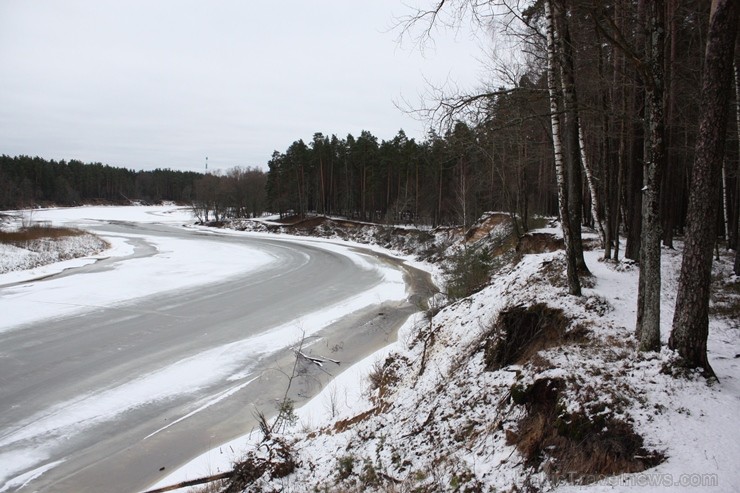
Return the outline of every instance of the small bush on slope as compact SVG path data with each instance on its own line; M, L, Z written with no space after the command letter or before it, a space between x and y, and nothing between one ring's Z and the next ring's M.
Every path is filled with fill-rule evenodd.
M490 275L492 268L492 259L486 250L481 251L466 248L453 254L446 264L444 272L447 296L454 301L469 296L486 286L490 280Z

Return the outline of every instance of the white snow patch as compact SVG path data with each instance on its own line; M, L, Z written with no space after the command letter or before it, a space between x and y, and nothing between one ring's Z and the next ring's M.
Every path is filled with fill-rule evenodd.
M64 460L58 460L39 467L18 476L4 485L0 491L0 493L8 491L12 488L16 490L20 490L32 481L57 466L64 462ZM5 474L5 468L0 465L0 475ZM3 464L2 454L0 454L0 464ZM30 464L36 463L36 460L31 460Z

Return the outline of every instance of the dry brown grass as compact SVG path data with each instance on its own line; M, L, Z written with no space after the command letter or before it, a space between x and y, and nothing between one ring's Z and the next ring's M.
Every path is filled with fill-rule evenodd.
M528 233L520 238L516 247L517 251L521 254L536 254L560 250L564 248L563 240L549 233Z
M512 224L511 228L512 232L514 230L512 217L507 214L495 213L489 216L485 219L470 228L465 234L465 244L475 243L484 238L497 226L504 223L508 223Z
M485 345L485 361L487 370L497 370L514 363L523 363L529 360L540 351L567 342L571 342L575 339L565 331L570 322L562 310L551 308L544 304L536 304L528 307L518 306L502 311L497 319ZM584 335L579 333L578 338Z
M79 236L85 233L79 229L45 226L33 226L20 229L16 231L0 231L0 243L14 245L18 246L28 242L43 239L55 239L72 236Z
M347 419L341 420L334 423L333 430L338 433L342 433L353 426L368 419L372 416L379 414L379 409L375 407L366 411Z
M507 430L507 444L516 446L525 459L527 465L536 469L541 467L553 481L563 480L578 484L589 484L606 476L643 471L664 461L664 456L658 452L647 451L641 436L637 435L630 424L607 413L588 416L582 412L564 413L560 400L567 383L561 379L540 379L525 388L515 386L512 390L512 399L516 404L523 405L526 411L514 430Z

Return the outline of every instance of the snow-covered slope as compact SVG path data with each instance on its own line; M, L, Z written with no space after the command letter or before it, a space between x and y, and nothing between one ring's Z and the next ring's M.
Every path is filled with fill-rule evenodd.
M419 260L438 262L448 257L451 252L465 245L485 246L510 234L513 230L512 218L508 213L487 212L466 231L460 227L419 228L406 225L387 225L320 216L310 216L306 218L283 222L260 219L245 219L228 222L220 225L241 231L264 232L345 240L363 244L376 245L401 254L410 255Z
M721 381L708 383L701 375L678 368L673 353L664 348L660 353L638 353L633 335L638 273L633 263L601 263L598 250L585 253L593 277L587 279L583 297L567 295L561 251L521 255L518 262L502 269L488 286L476 294L409 322L394 345L374 364L367 364L363 393L345 391L342 406L336 406L338 388L327 389L298 415L303 417L290 433L267 438L253 436L243 452L239 452L241 481L236 477L228 491L535 491L539 490L580 491L662 491L735 491L740 481L737 459L740 455L740 328L732 314L740 296L738 280L730 277L729 257L715 263L717 286L709 342L710 360ZM678 251L663 250L663 342L670 330L680 258ZM531 338L516 338L529 330Z
M108 248L108 244L97 236L87 233L83 233L56 238L46 238L25 242L20 245L4 244L0 243L0 274L14 271L32 269L37 267L67 260L96 254Z

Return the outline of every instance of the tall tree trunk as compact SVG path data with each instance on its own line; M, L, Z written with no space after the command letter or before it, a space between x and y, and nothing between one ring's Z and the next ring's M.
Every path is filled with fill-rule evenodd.
M388 220L387 216L391 205L391 194L392 172L390 163L390 159L387 165L386 170L387 175L386 178L386 192L385 203L383 209L383 214L387 221ZM395 221L395 218L391 220Z
M552 2L552 6L557 14L554 30L556 43L554 49L557 54L559 71L563 96L563 110L565 117L565 122L563 135L566 167L567 167L568 205L569 216L577 268L580 273L590 274L584 258L581 232L583 204L582 191L583 184L581 169L581 142L577 95L575 84L573 53L566 11L564 7Z
M573 230L568 209L568 192L563 151L562 137L560 131L560 117L558 101L558 89L556 81L556 37L552 8L552 0L545 0L545 7L547 30L547 57L548 62L547 71L553 144L558 192L558 205L564 240L566 257L568 286L570 294L581 296L581 290L576 261L576 254L574 246ZM575 225L580 228L580 224Z
M304 216L303 203L303 189L302 185L303 181L302 179L303 171L303 167L301 163L296 169L296 182L297 190L298 210L299 216L302 217Z
M416 174L415 179L415 197L414 224L416 224L419 219L419 161L417 158L415 165L415 170Z
M740 277L740 158L738 161L736 176L736 188L735 227L734 239L735 249L734 274Z
M335 195L336 194L334 184L334 151L332 148L332 157L329 163L329 205L328 203L329 214L334 214L337 203Z
M612 153L612 132L615 127L614 111L609 111L610 103L612 108L617 108L615 93L617 57L613 60L611 76L611 88L607 82L606 75L604 48L600 47L598 57L598 71L600 76L601 104L602 137L601 156L603 167L604 186L602 195L604 199L604 253L603 260L612 260L612 251L615 234L615 226L613 222L614 195L616 176L614 166L615 162ZM597 29L597 41L599 46L604 46L600 36Z
M735 253L734 274L740 276L740 153L739 151L736 175L736 191L735 200L736 204L735 211L735 228L734 237ZM734 74L736 104L735 108L736 126L738 137L738 145L740 151L740 71L737 64L733 64Z
M730 234L729 216L730 200L727 191L727 175L726 170L727 164L727 160L723 158L723 162L721 168L722 205L723 231L723 236L726 242L726 249L730 250L731 246L730 240L731 232Z
M639 262L641 245L643 189L643 166L638 158L644 151L643 143L645 138L643 125L633 122L630 129L629 149L625 149L628 156L625 162L624 219L627 232L625 251L625 257ZM644 90L633 91L632 96L634 100L630 102L631 109L644 107ZM643 111L641 117L646 118Z
M438 194L437 201L436 214L437 220L436 218L435 226L441 224L442 206L443 195L442 194L442 187L443 179L442 175L443 171L442 164L441 160L439 165L438 188Z
M639 117L633 120L628 165L625 192L625 224L627 235L625 250L625 257L636 261L640 261L643 215L642 211L643 195L642 190L644 186L643 179L644 172L642 162L638 157L644 155L644 142L647 137L645 133L645 126L637 121L648 118L646 112L646 92L645 87L648 82L643 69L636 65L638 78L642 79L642 84L632 90L629 115L635 115ZM637 27L635 36L637 46L647 47L646 29ZM648 0L638 0L637 11L637 18L643 20L647 17L646 13ZM638 322L642 317L642 304L638 302ZM625 19L621 30L634 29L628 26L629 20Z
M666 17L668 21L668 50L669 56L665 64L666 96L667 101L665 119L667 131L666 136L666 158L668 162L672 163L673 173L663 173L662 190L672 192L662 194L661 201L662 227L663 245L673 249L673 236L677 218L681 194L676 192L679 186L677 182L680 178L680 174L675 172L677 163L684 155L678 156L675 151L676 107L676 72L678 15L676 14L677 0L668 0L666 7Z
M620 104L619 111L619 139L617 155L617 183L615 197L613 224L614 246L613 258L614 262L619 262L620 238L620 218L626 222L628 217L622 212L625 176L626 172L627 138L627 115L628 96L625 72L627 67L625 53L621 50L615 50L614 57L614 72L615 88L619 86L619 100ZM623 29L624 20L622 1L617 1L615 5L615 22L619 29Z
M362 221L367 221L366 212L366 190L367 176L366 167L363 162L362 172L361 189L361 215Z
M521 218L523 232L525 233L529 231L528 222L528 210L529 206L527 185L527 164L529 160L529 154L526 139L524 142L524 164L517 170L518 174L518 191L520 207L519 213Z
M625 131L624 116L622 116L620 144L618 155L617 188L615 195L616 199L614 210L614 244L613 261L619 262L620 240L620 225L624 218L624 214L622 214L622 197L624 188L625 174L625 142L626 138Z
M319 174L320 178L321 200L321 214L327 214L327 197L326 192L324 172L323 165L323 160L321 156L319 156Z
M702 368L709 377L714 374L707 357L708 311L711 278L712 250L716 236L719 179L723 160L728 112L727 103L731 96L732 69L738 18L738 9L735 0L713 0L712 5L703 76L701 103L702 112L699 127L689 200L687 228L671 336L669 340L669 347L677 351L688 366Z
M646 142L646 157L644 169L642 216L642 230L640 256L640 279L638 291L638 314L636 326L636 333L641 351L660 350L661 250L660 191L661 180L664 164L664 110L663 92L664 46L664 17L663 2L656 0L647 6L647 15L649 34L647 42L649 69L646 91L646 118L648 129L648 138Z

